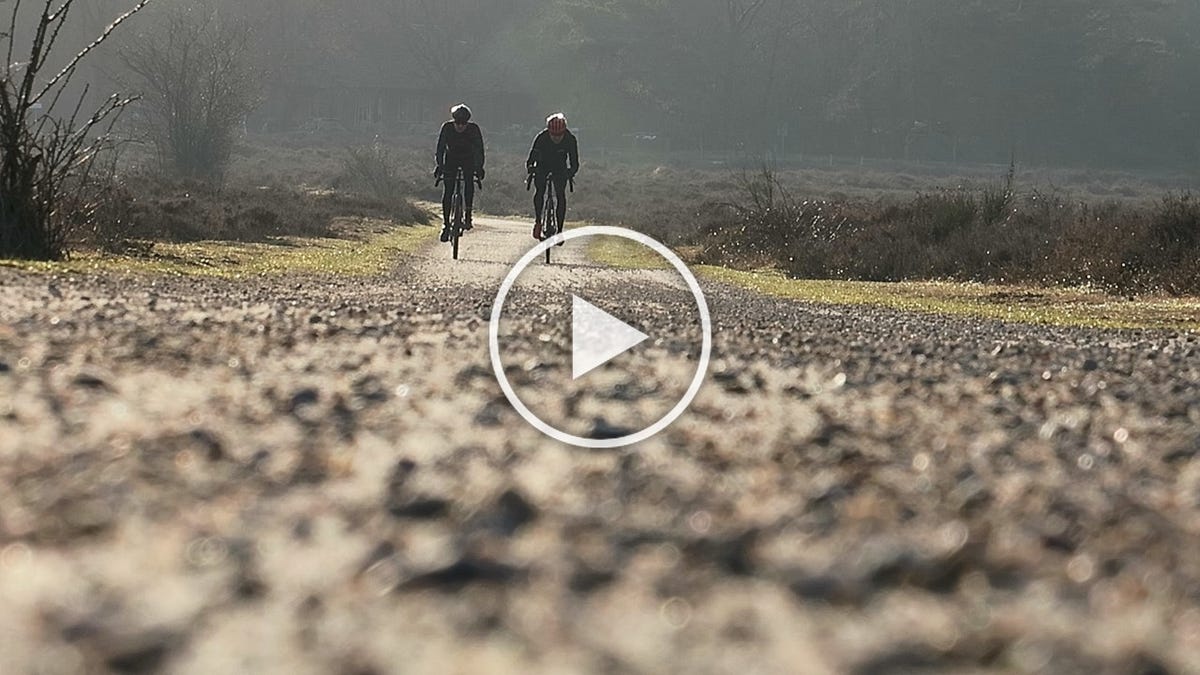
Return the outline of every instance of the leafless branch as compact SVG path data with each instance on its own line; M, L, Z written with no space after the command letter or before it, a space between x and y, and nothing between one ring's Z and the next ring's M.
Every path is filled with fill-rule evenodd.
M102 34L80 52L59 73L54 76L32 100L32 102L37 102L50 90L60 82L70 78L81 61L93 50L108 39L119 26L146 7L153 0L140 0L134 8L119 17L106 28ZM66 5L72 5L75 0L67 0Z
M0 74L0 255L34 258L56 258L65 254L68 235L82 222L96 214L92 206L111 185L95 181L94 169L104 152L112 147L111 127L131 100L113 95L84 119L83 108L91 87L85 87L68 116L58 115L54 110L78 65L121 24L145 7L152 0L142 0L112 23L94 41L40 88L38 84L77 0L45 0L36 16L29 47L29 56L17 74L12 58L21 3L17 1L10 18L6 63ZM49 92L54 92L49 106L38 105Z

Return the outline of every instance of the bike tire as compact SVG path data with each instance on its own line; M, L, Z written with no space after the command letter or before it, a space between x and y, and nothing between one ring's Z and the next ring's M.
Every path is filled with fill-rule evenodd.
M451 236L452 259L459 260L460 240L464 215L463 214L463 198L461 192L461 180L459 180L454 199L453 215Z
M559 233L559 225L557 222L557 198L555 194L553 175L548 175L547 180L546 195L543 204L544 221L547 227L544 231L544 239L550 239ZM548 247L545 252L545 262L547 265L551 263L551 247Z

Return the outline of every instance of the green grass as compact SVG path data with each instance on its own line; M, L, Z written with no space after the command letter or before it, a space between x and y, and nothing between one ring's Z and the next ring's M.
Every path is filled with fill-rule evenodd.
M594 237L589 244L588 254L591 259L599 263L622 269L663 269L670 266L667 262L648 248L639 245L632 241L613 237Z
M593 237L589 243L588 254L589 258L598 263L622 269L670 269L670 264L652 250L631 240L610 236Z
M76 252L68 260L57 262L40 262L0 260L0 265L33 272L74 273L106 272L235 278L295 274L370 276L386 272L395 262L397 255L413 251L437 235L437 228L422 226L397 226L381 221L367 221L355 225L338 238L281 237L260 243L209 241L182 243L155 243L147 254L130 255L95 252Z
M1151 297L1127 299L1089 290L951 282L875 282L792 279L775 270L746 271L714 266L692 266L693 271L703 278L736 286L772 296L822 304L878 306L910 311L1049 325L1100 328L1128 328L1200 331L1200 298ZM651 251L632 242L611 237L593 239L588 256L598 263L626 269L662 269L667 264Z

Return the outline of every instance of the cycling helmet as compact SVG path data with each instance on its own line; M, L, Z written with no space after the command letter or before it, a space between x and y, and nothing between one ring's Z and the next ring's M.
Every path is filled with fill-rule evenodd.
M461 123L465 123L471 120L472 114L470 108L465 104L461 104L454 106L451 110L451 114L454 121Z
M547 118L547 128L552 135L559 136L564 134L567 129L567 121L565 117L562 113L556 113Z

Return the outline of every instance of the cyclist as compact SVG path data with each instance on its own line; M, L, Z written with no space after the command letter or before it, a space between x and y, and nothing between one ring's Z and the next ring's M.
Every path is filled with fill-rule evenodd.
M466 104L458 104L451 109L452 119L444 123L439 135L435 157L436 163L435 177L444 179L443 210L444 226L439 240L446 243L450 238L450 220L457 173L461 167L464 178L465 221L463 230L472 230L472 214L475 189L474 177L482 181L485 175L484 165L485 159L484 141L480 127L471 121L472 113Z
M557 202L557 219L560 224L564 222L567 209L566 187L568 180L573 180L579 169L579 160L577 138L568 130L566 117L561 113L556 113L547 118L547 126L534 140L527 162L527 171L534 179L536 185L535 202L535 224L532 237L542 240L543 216L543 203L548 182L547 177L552 173Z

